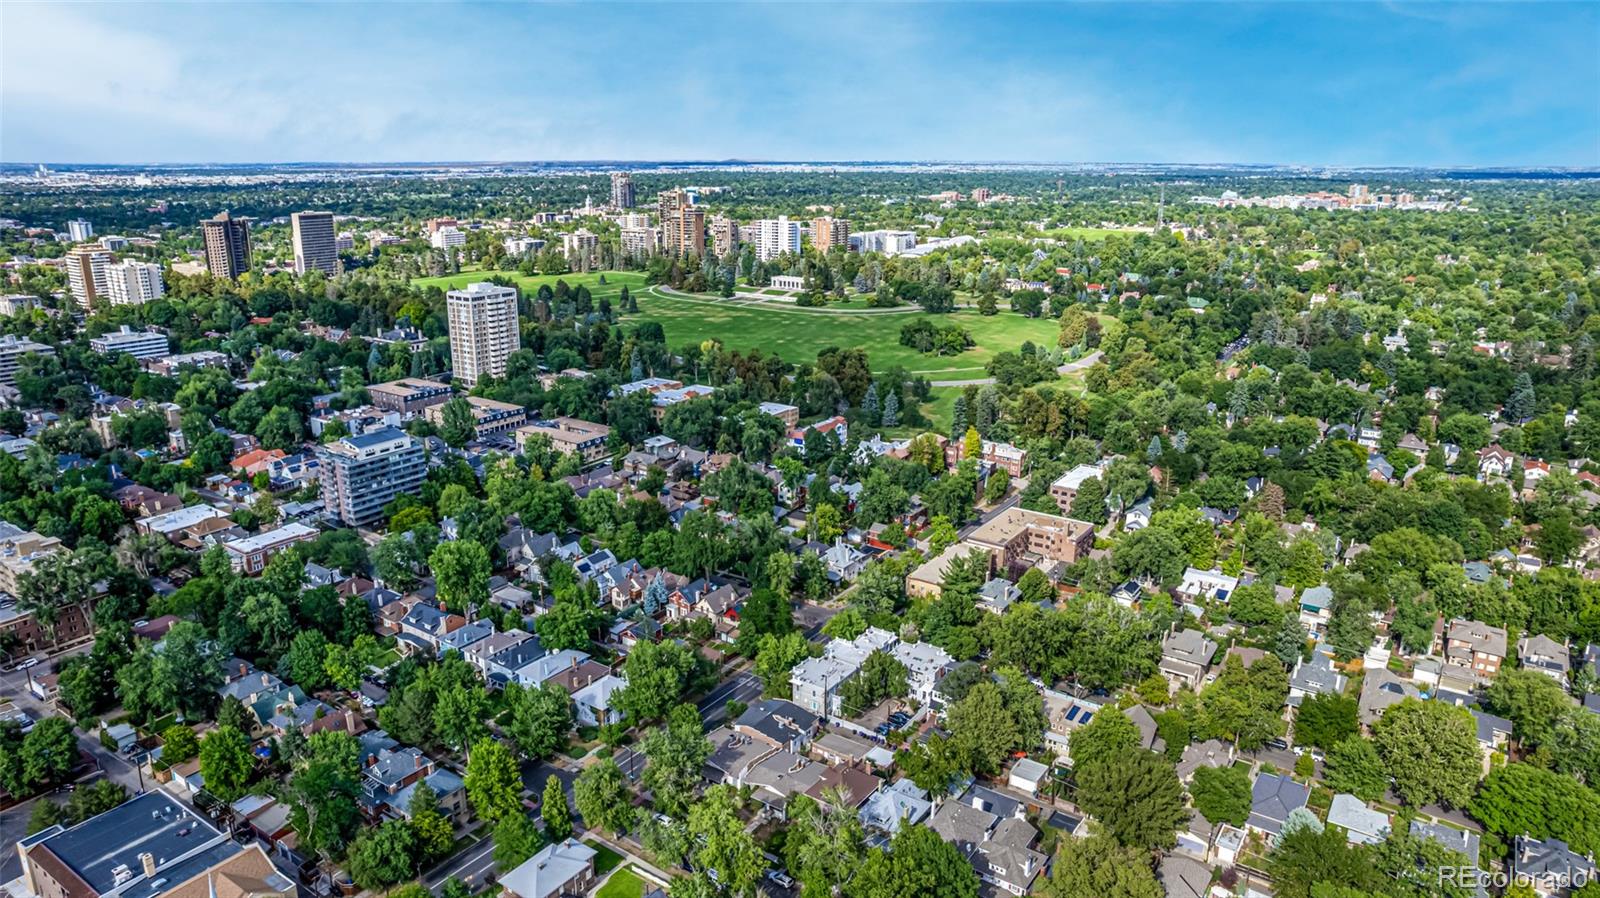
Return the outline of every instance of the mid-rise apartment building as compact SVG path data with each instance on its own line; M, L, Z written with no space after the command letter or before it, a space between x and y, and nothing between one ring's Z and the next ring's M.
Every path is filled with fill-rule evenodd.
M394 381L371 385L367 388L372 404L378 408L398 412L408 416L423 412L426 408L446 402L453 396L451 385L440 382L417 378L406 378Z
M710 226L713 251L718 258L725 257L739 246L741 235L739 224L732 219L725 216L716 216L711 221Z
M508 355L520 348L520 339L516 289L484 282L479 282L447 293L447 311L453 370L456 377L469 387L486 375L504 377Z
M107 298L112 306L139 305L164 296L163 268L158 264L129 259L107 266L106 273Z
M283 526L254 535L224 542L222 546L229 557L233 571L247 575L260 574L274 555L298 543L312 541L319 534L315 528L299 523L290 523Z
M968 536L966 542L990 551L997 568L1003 570L1025 560L1072 564L1087 556L1093 547L1094 527L1088 522L1017 507L1013 507L980 526Z
M318 270L331 277L337 273L339 265L337 239L334 228L334 217L332 212L305 211L293 213L291 217L292 240L296 273L303 275L312 270Z
M249 223L232 217L225 211L201 223L207 269L215 277L233 280L251 269L251 245Z
M25 338L20 338L13 335L4 335L0 340L0 385L15 386L15 376L22 357L30 352L42 355L55 355L55 347Z
M92 224L85 219L78 219L67 222L69 238L74 243L88 241L93 237L94 231Z
M67 253L65 259L69 290L76 303L86 312L92 312L104 301L108 301L107 274L113 260L112 254L94 243L75 247Z
M812 221L812 244L820 252L826 252L833 246L849 247L850 225L848 220L829 217L821 217Z
M549 439L554 450L558 452L576 454L587 464L598 461L606 456L610 428L604 425L568 417L541 420L517 430L515 436L519 449L525 449L529 439L535 436L543 436Z
M453 225L445 225L430 233L429 237L430 245L437 249L445 249L464 246L466 239L466 234Z
M526 421L527 411L523 406L476 396L468 396L463 398L468 404L474 419L477 439L515 429ZM424 411L424 418L436 427L443 426L445 404L428 406Z
M170 353L168 336L164 333L153 330L135 330L125 324L116 331L107 333L90 339L91 349L98 354L125 353L140 359L163 358Z
M346 437L318 448L317 452L322 470L321 481L322 494L326 509L347 526L363 526L381 518L384 506L399 496L418 493L426 473L425 453L418 440L392 426Z
M599 239L597 235L585 228L581 228L574 232L563 236L563 254L571 264L580 265L596 261L598 255Z
M660 248L660 236L656 228L648 226L642 227L623 227L620 231L620 248L623 255L630 258L643 258L657 253Z

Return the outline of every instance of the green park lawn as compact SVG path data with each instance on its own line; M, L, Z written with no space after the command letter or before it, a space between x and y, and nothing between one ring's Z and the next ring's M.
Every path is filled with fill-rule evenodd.
M559 280L564 280L573 287L581 285L587 286L596 300L604 296L616 297L625 283L631 291L637 291L644 287L644 275L639 272L614 272L556 275L543 275L525 276L513 271L499 271L491 272L472 271L446 276L414 279L411 283L422 288L436 286L443 290L457 289L471 283L485 280L491 275L510 278L526 295L530 295L543 285L553 285ZM607 283L603 285L598 282L603 274Z
M1028 339L1040 345L1054 345L1059 325L1050 318L1029 319L1007 312L987 317L965 310L944 315L926 316L919 312L890 313L842 312L765 304L757 306L711 297L668 295L651 287L636 292L640 312L627 318L661 322L670 348L717 338L728 349L774 353L792 363L813 362L820 350L830 347L865 349L873 367L879 370L897 365L931 380L982 378L986 364L1000 351L1015 351ZM956 356L925 355L898 343L901 325L920 317L932 317L937 325L959 324L969 330L977 346Z
M618 867L624 859L622 855L609 847L593 839L586 839L584 844L596 851L595 868L597 875L603 875Z
M598 891L594 892L594 898L641 898L645 891L646 885L645 881L630 869L624 868L613 874Z
M1043 236L1059 240L1070 240L1101 241L1113 236L1134 236L1137 232L1133 231L1108 228L1088 227L1066 227L1050 229L1044 232Z

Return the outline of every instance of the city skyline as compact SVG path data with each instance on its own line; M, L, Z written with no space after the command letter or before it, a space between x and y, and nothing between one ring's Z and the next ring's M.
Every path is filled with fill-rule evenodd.
M190 5L22 4L0 7L0 103L6 111L0 161L93 164L583 160L928 160L1029 162L1269 163L1341 166L1600 166L1600 9L1581 4L1095 5L1042 6L452 5L227 6L196 15ZM672 34L685 64L641 78L643 50L659 34Z

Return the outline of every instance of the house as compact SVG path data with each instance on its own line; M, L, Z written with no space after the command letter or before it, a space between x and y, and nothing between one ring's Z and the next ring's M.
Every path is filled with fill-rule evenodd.
M1163 640L1159 670L1176 686L1186 686L1197 690L1205 678L1219 645L1199 631L1191 629L1178 630L1174 627Z
M436 651L439 657L443 657L446 652L452 651L462 653L473 645L495 633L494 623L486 619L468 623L441 636L436 642Z
M1473 620L1455 619L1448 625L1445 644L1445 659L1447 663L1470 671L1479 678L1493 678L1497 673L1507 654L1508 638L1506 630Z
M804 752L817 732L821 721L818 716L790 701L778 699L764 699L747 708L732 725L733 731L753 738L774 748L796 753Z
M865 827L891 834L898 832L902 825L914 825L926 819L931 811L932 805L926 792L920 789L909 779L903 779L881 787L863 803L858 816Z
M796 449L801 456L805 455L805 443L807 435L814 431L825 436L831 434L836 441L838 446L843 447L848 442L848 421L843 417L837 415L820 421L790 430L787 436L788 444Z
M603 726L619 722L625 715L613 708L612 702L614 694L627 685L627 680L614 675L607 674L573 693L572 697L576 712L575 716L580 725L594 727Z
M437 655L440 639L455 630L466 625L466 619L459 615L449 613L427 603L419 601L413 605L398 622L400 647L402 651L421 651L427 655Z
M1477 454L1480 479L1504 478L1509 476L1515 463L1515 456L1497 444L1482 448Z
M821 554L829 579L837 583L851 581L857 578L868 562L869 556L859 549L846 543L842 538L837 538L834 544Z
M1041 690L1047 721L1045 742L1055 753L1058 759L1064 762L1070 761L1070 737L1072 732L1086 724L1103 708L1101 704L1089 698L1081 698L1048 688Z
M1510 720L1483 711L1474 707L1469 709L1474 719L1477 738L1483 753L1484 761L1486 766L1490 763L1491 757L1494 753L1504 754L1508 742L1513 730L1513 725Z
M1388 708L1410 698L1417 698L1421 695L1415 687L1384 667L1374 667L1366 671L1358 701L1359 718L1363 724L1370 726L1378 720Z
M1122 527L1126 532L1134 532L1148 527L1153 513L1153 502L1147 497L1138 501L1124 512Z
M1004 578L996 577L986 582L979 590L977 602L979 608L997 614L1003 614L1012 604L1021 599L1021 593L1017 586Z
M943 699L937 688L946 671L954 665L954 658L943 649L926 642L909 643L899 642L890 649L890 654L907 669L908 697L923 705L942 705Z
M1138 746L1146 750L1159 754L1164 752L1166 748L1165 740L1159 735L1159 727L1150 709L1141 703L1128 709L1124 714L1139 732Z
M1032 848L1039 834L1024 818L1024 806L1019 802L985 787L973 785L961 798L943 802L929 820L929 826L948 842L953 843L968 859L982 880L1015 895L1028 894L1035 880L1047 867L1048 857Z
M1201 767L1222 768L1232 764L1235 755L1233 744L1214 739L1191 744L1184 748L1181 758L1176 768L1181 782L1188 783Z
M510 872L500 878L502 898L558 898L562 896L586 894L594 884L596 878L594 861L597 851L571 837L560 842L548 845Z
M1570 671L1570 659L1567 645L1563 642L1558 642L1544 635L1537 635L1520 639L1517 644L1517 652L1519 664L1522 668L1535 670L1550 677L1566 688Z
M1298 708L1306 697L1327 694L1337 695L1342 693L1347 683L1347 677L1337 669L1333 657L1322 650L1313 651L1311 661L1297 660L1290 678L1289 706Z
M1378 844L1386 839L1389 828L1389 818L1387 814L1374 810L1354 795L1339 793L1334 796L1327 815L1327 824L1342 828L1345 832L1347 841L1353 844Z
M886 650L898 641L892 633L876 628L869 628L854 640L833 639L825 647L821 656L803 660L791 670L790 684L793 703L815 714L833 716L840 712L838 689L858 671L865 660L873 651Z
M1008 776L1007 785L1011 788L1032 797L1037 796L1041 787L1046 784L1049 768L1043 764L1030 758L1020 758L1013 764Z
M872 743L864 739L841 732L827 732L816 737L811 744L811 750L821 761L836 766L853 766L863 762L873 747Z
M1528 882L1541 898L1568 894L1571 887L1593 878L1596 870L1595 858L1582 855L1571 849L1564 841L1553 838L1541 840L1523 834L1515 839L1508 871L1515 880Z
M1188 605L1194 608L1197 618L1204 612L1196 604L1201 598L1226 603L1239 584L1239 579L1222 573L1218 568L1204 571L1189 566L1185 571L1183 578L1174 593Z
M1252 787L1251 811L1246 823L1247 828L1271 836L1278 836L1291 811L1305 807L1310 795L1309 787L1295 781L1287 775L1263 773L1258 775Z
M1205 898L1209 893L1212 871L1209 867L1193 858L1170 854L1162 857L1156 872L1156 877L1168 898Z

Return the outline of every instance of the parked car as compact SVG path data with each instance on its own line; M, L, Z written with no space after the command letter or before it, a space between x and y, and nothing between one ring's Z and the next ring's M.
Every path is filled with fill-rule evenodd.
M786 889L792 889L795 883L793 879L785 872L781 870L769 870L766 874L766 879L781 888Z

